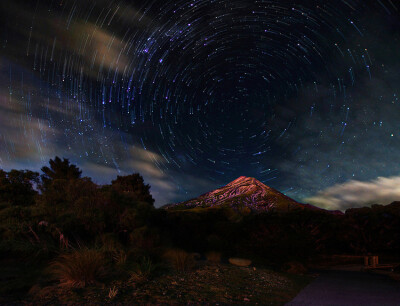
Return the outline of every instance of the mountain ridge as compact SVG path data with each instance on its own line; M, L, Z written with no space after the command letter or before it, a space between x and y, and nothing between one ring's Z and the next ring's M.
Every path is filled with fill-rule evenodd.
M326 210L307 204L302 204L287 196L273 188L266 185L252 177L241 176L224 186L201 195L199 197L175 204L167 205L164 209L181 209L204 208L218 208L227 207L239 209L247 208L254 212L266 212L277 211L281 212L306 209L313 210L324 211Z

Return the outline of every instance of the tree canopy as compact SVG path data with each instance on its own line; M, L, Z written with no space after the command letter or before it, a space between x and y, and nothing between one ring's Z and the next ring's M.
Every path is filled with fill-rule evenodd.
M39 173L28 170L14 170L7 172L0 170L0 202L6 202L12 205L30 205L34 204L34 196L38 193L33 187L39 183Z
M153 205L155 201L150 193L150 185L144 183L144 179L139 173L135 173L130 175L124 176L117 176L117 179L112 181L112 190L124 195L136 201L146 202Z
M77 166L70 164L69 160L65 158L62 161L57 155L54 160L50 159L49 163L50 167L45 166L40 169L44 173L41 177L44 188L46 188L51 181L58 179L69 180L73 179L77 179L81 177L82 172Z

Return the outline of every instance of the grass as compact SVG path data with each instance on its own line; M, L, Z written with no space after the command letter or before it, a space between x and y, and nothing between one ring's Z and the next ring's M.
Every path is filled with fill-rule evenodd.
M57 277L63 285L70 287L84 287L88 285L94 284L104 276L106 271L106 261L102 252L94 249L82 248L69 253L60 255L51 265L50 268L51 273Z
M181 249L169 249L165 254L165 256L168 261L174 269L176 271L181 272L185 272L191 270L194 266L195 262L194 261L193 255Z
M123 266L125 265L127 261L127 257L128 257L126 252L125 251L121 249L122 250L114 251L113 254L113 260L117 266Z
M113 287L109 289L108 297L110 300L114 299L117 295L119 290L114 285Z
M135 265L133 270L131 273L130 281L134 283L142 283L152 278L158 268L158 265L154 263L153 262L149 257L142 257L139 262Z

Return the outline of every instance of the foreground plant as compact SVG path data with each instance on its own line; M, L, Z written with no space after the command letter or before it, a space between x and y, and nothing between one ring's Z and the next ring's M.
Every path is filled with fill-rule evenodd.
M167 259L174 269L179 272L183 272L188 271L192 269L195 263L193 254L191 254L181 249L169 249L165 254L166 259Z
M118 293L119 289L114 286L114 287L109 289L108 298L110 299L114 299Z
M153 276L155 272L158 267L158 265L153 263L153 261L148 257L142 257L140 261L135 265L134 270L131 274L131 276L130 280L135 283L139 282L144 282L148 280Z
M97 250L85 248L75 250L71 253L60 255L56 261L51 264L50 268L51 272L59 278L61 283L64 285L72 287L84 287L88 285L94 284L105 275L105 271L106 261L102 253Z
M122 266L126 264L127 260L127 255L125 251L123 250L118 250L113 253L113 260L117 266Z

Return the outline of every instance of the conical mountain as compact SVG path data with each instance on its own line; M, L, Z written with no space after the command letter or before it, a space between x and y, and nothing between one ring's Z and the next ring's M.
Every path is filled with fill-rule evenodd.
M200 207L204 208L221 207L242 208L246 207L254 211L260 212L265 211L287 211L307 209L320 209L313 206L299 203L276 190L262 183L254 178L242 176L225 186L202 195L194 199L173 205L170 206L166 209L187 209Z

